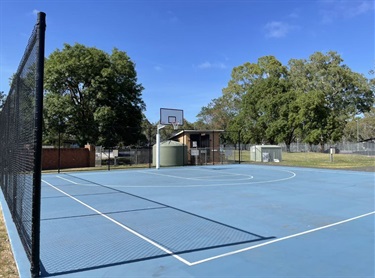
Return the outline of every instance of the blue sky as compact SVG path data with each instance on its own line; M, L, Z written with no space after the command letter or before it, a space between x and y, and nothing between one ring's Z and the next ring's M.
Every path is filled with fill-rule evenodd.
M110 53L114 47L126 52L135 63L139 81L145 88L142 95L147 107L145 114L152 123L158 122L160 108L172 108L183 109L185 118L193 123L202 107L208 105L212 99L220 97L229 80L233 68L247 62L257 62L258 58L267 55L273 55L285 65L291 58L306 59L316 51L326 52L332 50L337 51L352 70L366 75L375 65L374 48L374 0L297 0L293 1L281 0L225 0L135 0L131 1L123 0L67 0L63 1L47 0L32 1L0 0L0 91L9 92L9 78L17 69L36 19L37 10L46 13L47 28L46 35L46 56L57 49L62 49L64 43L73 44L77 42L92 47L96 47Z

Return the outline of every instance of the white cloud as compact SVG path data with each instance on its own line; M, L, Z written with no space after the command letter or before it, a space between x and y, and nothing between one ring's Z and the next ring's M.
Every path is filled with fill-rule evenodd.
M213 65L209 62L207 61L203 63L202 62L199 66L198 64L198 68L204 69L209 68L213 67L211 66Z
M277 21L273 21L268 23L264 26L264 28L266 32L266 37L273 38L280 38L284 37L292 30L297 28L297 26L291 25L285 22Z
M358 16L362 14L366 13L373 10L374 8L374 2L370 1L363 1L357 5L354 6L350 9L348 9L347 16L351 17Z
M159 72L163 70L162 67L158 66L154 66L154 70L159 71Z
M207 61L205 62L204 62L198 65L198 68L203 69L213 69L211 68L220 69L225 69L226 67L226 65L225 64L220 62L212 63L208 61Z
M373 10L374 10L374 1L363 0L343 1L344 0L337 1L325 0L321 2L322 7L320 12L322 20L322 23L330 23L339 18L347 18L345 19L356 17L364 14Z

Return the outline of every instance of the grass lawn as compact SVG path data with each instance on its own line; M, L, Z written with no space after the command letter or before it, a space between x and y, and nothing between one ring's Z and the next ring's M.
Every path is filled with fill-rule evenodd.
M371 171L375 171L375 156L370 156L350 154L333 154L331 162L331 155L326 153L304 152L292 153L282 152L282 161L277 163L275 162L262 163L262 164L273 165L294 166L309 167L318 168L337 169L348 170ZM250 151L241 151L241 161L243 162L256 163L254 162L250 162ZM261 162L257 162L258 165Z
M282 165L295 166L313 167L324 168L336 169L365 170L370 170L375 171L375 157L371 156L348 154L334 154L332 155L324 153L318 153L309 152L305 153L283 153L283 158Z

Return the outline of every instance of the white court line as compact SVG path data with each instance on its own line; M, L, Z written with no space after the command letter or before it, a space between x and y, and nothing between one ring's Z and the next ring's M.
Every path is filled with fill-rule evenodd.
M171 251L165 248L157 243L146 237L142 235L130 228L126 226L112 218L104 214L98 210L94 208L80 200L63 191L44 180L42 180L42 181L56 190L67 196L72 199L86 207L103 217L109 220L124 229L152 245L166 253L172 256L183 263L189 266L191 266L190 262L175 254Z
M156 188L169 187L180 187L182 186L165 185L161 186L149 185L144 186L140 185L113 185L107 184L109 185L104 185L106 186L116 188L128 188L149 187ZM85 183L78 183L62 177L56 175L55 177L66 181L76 185L89 186L98 186L96 185ZM205 185L197 184L199 185L189 185L183 186L184 188L189 187L213 187L220 186L216 184L212 185L203 184ZM177 178L177 177L181 179L192 179L190 178L180 177L176 176L161 174L152 173L152 174ZM248 180L249 180L253 178L252 176L251 178L242 179L238 179L235 181ZM226 180L215 180L210 179L206 181L228 181ZM205 179L197 179L196 180L202 181ZM246 183L240 183L243 184L248 184ZM229 185L227 184L222 184L225 185ZM146 173L148 172L143 172Z
M186 180L196 180L201 181L206 179L210 177L209 176L195 177L196 178L189 177L185 177L173 175L157 173L155 172L143 171L139 171L146 174L161 176L176 178ZM226 181L228 180L219 179L221 177L243 176L246 176L246 178L239 179L235 179L235 181L244 180L249 180L255 178L251 175L243 174L231 174L227 173L226 175L222 174L214 176L211 177L217 177L218 179L210 179L206 181Z
M78 185L79 183L74 182L68 179L64 178L60 176L54 176L56 177L69 182L73 184L74 184Z
M225 179L229 177L233 179L234 181L249 180L254 178L254 176L246 174L241 174L235 175L227 173L229 174L225 174L221 173L218 175L213 175L201 176L197 176L193 178L189 178L187 179L196 180L202 180L209 179L209 181L226 181L229 179ZM241 178L237 178L241 176L243 177ZM183 178L182 176L181 178Z
M228 186L247 185L269 183L278 182L288 180L293 178L297 175L294 172L286 170L277 169L277 170L273 169L274 171L285 172L291 174L291 176L284 178L271 180L261 181L237 182L239 181L250 180L255 177L247 174L248 178L240 179L236 179L229 183L227 179L221 179L223 180L215 179L193 178L184 177L173 175L163 174L159 172L140 170L136 170L132 172L137 173L142 173L152 175L163 176L172 178L176 178L186 180L205 181L209 182L210 181L217 182L214 184L200 184L178 185L132 185L110 184L106 184L106 186L116 188L176 188L183 187L183 188L206 187ZM55 176L57 177L77 185L90 186L95 186L90 184L84 183L77 183L69 180L59 176ZM200 169L198 170L205 171L210 171L212 170ZM231 173L230 175L244 175L242 174L235 174ZM123 174L121 171L121 175Z
M292 179L297 176L295 172L284 170L279 170L277 171L286 172L292 175L291 176L284 178L271 180L261 181L236 182L237 180L232 180L234 181L229 183L225 179L225 183L205 184L199 184L179 185L112 185L108 184L105 186L120 188L173 188L177 188L182 187L180 188L201 187L208 187L227 186L248 185L268 183L278 182ZM139 172L148 174L152 175L156 175L169 177L183 179L188 180L192 180L192 178L181 177L177 176L164 174L156 173L145 171L139 171ZM215 182L221 182L216 180L212 180ZM201 178L199 181L203 181ZM211 180L205 180L208 182Z
M57 175L54 177L56 177L60 179L64 180L73 184L78 185L91 187L95 187L99 186L97 184L87 183L78 183L62 177Z
M217 259L229 256L243 252L253 249L261 247L292 238L315 232L321 230L345 223L356 220L360 218L366 217L370 215L375 214L375 211L373 211L368 213L364 214L351 218L324 226L309 230L295 234L280 238L263 243L234 251L211 257L199 261L193 262L192 261L191 266L197 265L203 263Z
M199 168L197 169L188 169L186 170L197 171L203 171L205 172L216 173L218 177L219 176L223 175L224 176L245 176L252 177L252 175L245 174L239 173L225 172L220 171L216 171L211 168L212 169L207 169Z
M204 263L210 261L244 252L271 244L289 239L318 231L359 219L375 214L375 211L374 211L354 217L337 222L320 227L309 230L295 234L280 238L268 241L264 243L233 251L214 256L201 260L193 262L190 262L175 254L171 251L165 248L157 243L138 233L130 228L126 226L106 215L94 208L74 197L45 181L43 179L42 181L58 191L69 197L88 208L92 210L98 214L137 236L146 241L180 261L189 266L192 266Z

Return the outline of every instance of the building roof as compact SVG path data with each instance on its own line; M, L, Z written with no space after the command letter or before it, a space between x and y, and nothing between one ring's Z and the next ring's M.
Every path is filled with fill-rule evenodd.
M275 145L254 145L256 146L252 146L252 148L274 148L281 149L281 146Z
M178 132L177 133L172 135L170 138L174 138L179 136L183 134L187 134L202 133L220 133L225 131L223 130L182 130Z

